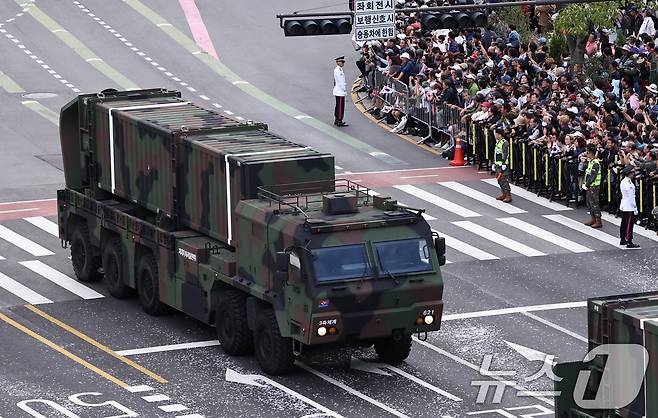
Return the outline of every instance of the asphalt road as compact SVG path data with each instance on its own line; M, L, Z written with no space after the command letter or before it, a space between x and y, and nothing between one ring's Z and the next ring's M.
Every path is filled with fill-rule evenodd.
M656 234L647 232L637 238L643 250L625 251L615 247L615 219L607 219L603 232L590 234L576 226L586 215L583 209L568 210L531 196L518 196L511 206L501 207L481 197L496 194L488 176L471 168L452 169L434 155L402 140L362 117L350 103L345 116L350 126L342 130L333 128L332 70L334 56L356 57L348 36L285 39L274 14L310 7L301 0L258 3L195 1L220 61L200 51L181 4L172 0L112 1L87 0L8 0L0 3L0 200L0 244L0 417L99 417L103 416L186 417L416 416L431 417L552 415L554 399L549 395L522 396L522 391L552 391L552 381L546 376L530 378L555 356L560 361L581 361L587 349L587 314L583 300L592 296L657 289ZM275 133L336 155L337 173L366 184L411 206L426 208L430 225L448 237L448 264L444 267L446 315L441 331L415 342L411 357L399 367L376 364L372 350L320 354L300 362L298 371L290 376L273 378L261 375L254 357L227 357L218 346L212 330L179 313L156 318L143 314L136 300L112 300L101 284L78 286L66 277L73 277L68 250L62 249L56 234L56 214L52 199L63 182L57 126L58 110L79 92L95 92L108 88L162 87L182 90L184 97L232 117L266 122ZM492 370L509 372L492 377L481 372L481 365L489 360ZM353 81L357 70L348 61L347 78Z

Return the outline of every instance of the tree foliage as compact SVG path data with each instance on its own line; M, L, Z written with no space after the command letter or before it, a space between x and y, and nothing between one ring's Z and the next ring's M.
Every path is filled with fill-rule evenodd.
M560 11L554 25L556 31L565 35L570 35L579 38L585 37L589 33L592 26L596 28L613 28L618 15L618 9L620 6L620 2L614 1L606 1L608 2L570 4Z
M505 34L509 24L514 24L518 33L519 33L521 39L521 43L526 43L532 33L527 18L523 15L521 7L517 6L511 6L509 7L503 7L496 10L495 15L494 26L497 33Z

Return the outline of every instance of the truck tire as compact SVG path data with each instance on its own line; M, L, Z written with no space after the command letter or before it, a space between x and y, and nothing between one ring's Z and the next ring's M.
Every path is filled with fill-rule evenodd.
M281 375L286 374L292 371L294 364L294 356L292 350L292 339L281 336L274 312L272 308L265 308L260 312L256 324L255 336L254 334L256 356L261 369L268 374L273 375Z
M148 253L141 257L139 262L136 281L137 291L140 303L144 311L149 314L154 316L158 316L167 312L167 306L160 301L159 288L159 272L157 263L152 253Z
M227 289L220 293L215 315L215 324L218 338L225 353L234 356L240 356L252 353L254 348L253 336L252 331L248 329L246 306L246 299L247 295L240 291L235 289Z
M125 280L125 270L124 265L125 259L124 257L120 238L116 237L108 240L103 249L102 263L104 272L104 279L107 290L113 297L121 299L128 296L129 290Z
M75 222L71 236L71 259L74 272L78 280L82 282L91 282L98 281L102 276L99 271L100 265L100 257L94 256L94 250L90 240L89 230L85 221Z
M374 347L379 359L385 362L394 364L399 363L406 359L409 355L411 351L412 340L411 335L403 335L398 341L391 337L379 339L375 342Z

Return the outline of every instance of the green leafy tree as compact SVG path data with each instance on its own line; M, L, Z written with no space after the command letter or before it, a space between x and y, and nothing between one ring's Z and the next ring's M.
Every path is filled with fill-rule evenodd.
M495 12L494 25L496 32L505 35L509 24L514 24L518 33L519 33L521 39L521 43L527 43L528 40L531 34L531 30L527 18L523 15L521 7L517 6L498 8Z
M618 10L622 3L615 1L606 1L608 2L590 3L570 4L560 11L554 25L556 33L561 33L564 37L573 63L581 65L584 61L584 49L588 35L592 28L613 28L618 15Z

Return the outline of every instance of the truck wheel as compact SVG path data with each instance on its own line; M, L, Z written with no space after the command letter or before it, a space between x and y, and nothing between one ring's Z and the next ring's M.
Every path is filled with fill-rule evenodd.
M99 273L100 263L100 257L93 256L93 247L90 240L88 227L85 221L81 221L74 224L71 236L71 258L74 272L79 281L84 282L90 282L97 281L103 276Z
M215 315L215 320L217 335L222 347L223 351L227 354L235 356L250 354L254 350L253 336L252 332L248 329L246 307L246 294L238 290L232 289L221 291Z
M404 335L398 341L391 337L385 338L377 340L374 345L376 353L382 361L389 363L397 363L401 362L407 358L411 351L412 340L411 335Z
M292 350L292 339L281 336L274 312L272 308L265 308L260 313L256 323L255 340L255 347L257 360L262 370L271 375L280 375L288 373L293 370L294 358Z
M125 273L123 252L120 238L116 237L109 240L104 247L102 262L104 273L105 284L108 291L112 296L119 299L124 298L128 295L129 289L124 280Z
M164 314L167 310L167 306L160 301L159 288L159 273L157 263L153 255L149 253L141 258L139 264L137 272L137 291L140 303L144 311L150 315L157 316Z

